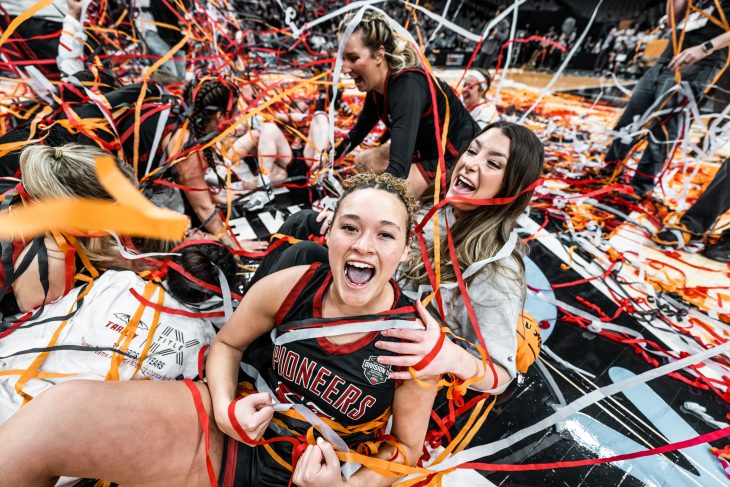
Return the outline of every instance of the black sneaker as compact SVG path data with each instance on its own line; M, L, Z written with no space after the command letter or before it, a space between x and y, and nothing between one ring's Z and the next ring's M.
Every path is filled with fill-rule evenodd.
M715 261L725 263L730 263L730 231L724 231L721 235L718 241L711 245L707 245L702 252L704 256Z

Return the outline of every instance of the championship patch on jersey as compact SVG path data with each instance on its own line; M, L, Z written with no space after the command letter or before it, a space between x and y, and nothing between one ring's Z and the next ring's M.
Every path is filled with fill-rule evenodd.
M368 380L371 385L376 385L384 383L388 380L388 376L391 371L391 366L378 363L376 356L370 356L369 358L363 361L362 366L365 378Z

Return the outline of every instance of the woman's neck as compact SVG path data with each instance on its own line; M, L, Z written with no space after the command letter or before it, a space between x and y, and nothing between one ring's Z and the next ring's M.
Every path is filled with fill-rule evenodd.
M391 72L389 67L380 73L380 78L376 85L373 89L380 95L384 95L385 91L387 87L387 81L390 76Z
M387 286L371 302L361 306L350 306L345 303L338 294L334 286L331 285L323 297L322 310L323 317L329 318L334 317L355 316L375 314L391 309L395 296L392 283L389 281Z

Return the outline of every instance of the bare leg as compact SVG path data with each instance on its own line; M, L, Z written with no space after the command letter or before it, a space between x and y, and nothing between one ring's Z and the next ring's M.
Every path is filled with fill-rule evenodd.
M257 152L257 148L260 138L260 134L258 130L251 130L237 139L233 145L234 150L237 156L241 158L252 156L256 156ZM249 190L258 187L259 181L255 178L242 181L243 185L243 189ZM225 203L227 200L224 194L218 193L216 197L220 196L224 200L218 200L219 203Z
M205 461L205 441L190 391L183 382L147 381L115 382L71 381L53 387L33 400L0 428L0 444L4 446L0 465L0 486L52 486L59 475L115 481L125 486L166 486L171 485L210 486ZM223 437L210 417L210 456L217 476L221 461ZM211 404L207 386L197 382L206 409L210 414Z
M319 165L319 158L321 151L328 149L330 146L328 139L328 132L329 124L327 115L323 112L316 112L311 119L308 136L308 142L304 148L303 155L308 166Z
M359 153L355 158L355 164L364 166L369 169L378 173L382 173L386 170L389 164L390 141L377 147L366 149Z
M429 184L418 169L415 164L411 164L408 176L406 180L406 186L410 194L415 198L419 198L427 188L428 188Z
M259 161L262 166L269 175L271 181L279 181L284 179L288 176L286 169L291 162L292 158L292 152L288 142L280 129L273 123L264 123L261 129L261 133L258 146Z
M237 139L233 146L236 153L239 157L255 156L260 136L259 130L251 130Z

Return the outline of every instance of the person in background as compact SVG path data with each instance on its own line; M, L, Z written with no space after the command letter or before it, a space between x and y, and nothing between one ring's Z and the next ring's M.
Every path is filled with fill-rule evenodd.
M652 237L653 241L661 245L679 249L688 244L690 240L703 237L717 222L719 217L730 208L730 158L726 158L708 187L688 210L676 222L666 221L663 228ZM719 238L710 238L701 253L712 260L724 263L730 263L730 229L726 228L721 233Z
M471 69L465 74L463 83L464 87L461 92L461 99L472 117L478 124L482 128L499 118L496 106L487 98L487 94L491 86L491 77L488 72L477 69Z
M412 195L420 196L434 178L439 161L438 142L442 133L437 133L434 120L435 110L443 132L447 106L449 110L448 138L443 149L447 169L452 167L456 159L478 132L479 128L451 87L421 69L417 53L407 42L398 36L382 13L367 10L344 48L343 73L352 77L358 90L366 93L365 103L354 127L336 147L335 154L337 160L358 146L380 120L387 126L390 142L362 152L356 160L375 172L387 172L397 177L406 179ZM340 29L342 33L351 20L352 15L341 22ZM431 84L435 89L436 107L432 105Z
M628 129L637 117L641 117L659 101L661 109L669 112L650 121L648 127L647 144L630 182L637 198L643 198L653 191L655 179L671 156L675 141L678 137L683 117L687 116L683 97L669 90L676 84L676 73L680 72L682 81L688 83L696 99L713 80L726 61L730 42L730 27L727 22L730 17L730 0L690 2L683 0L668 0L667 5L667 15L672 16L677 38L685 35L679 52L674 51L671 32L667 47L655 65L645 73L634 88L630 99L613 131ZM626 159L642 135L627 143L620 137L615 137L604 158L604 165L601 171L605 176L617 176L623 171ZM704 8L711 8L710 19L706 18ZM682 26L686 12L689 20L687 27ZM718 5L721 11L716 11Z

